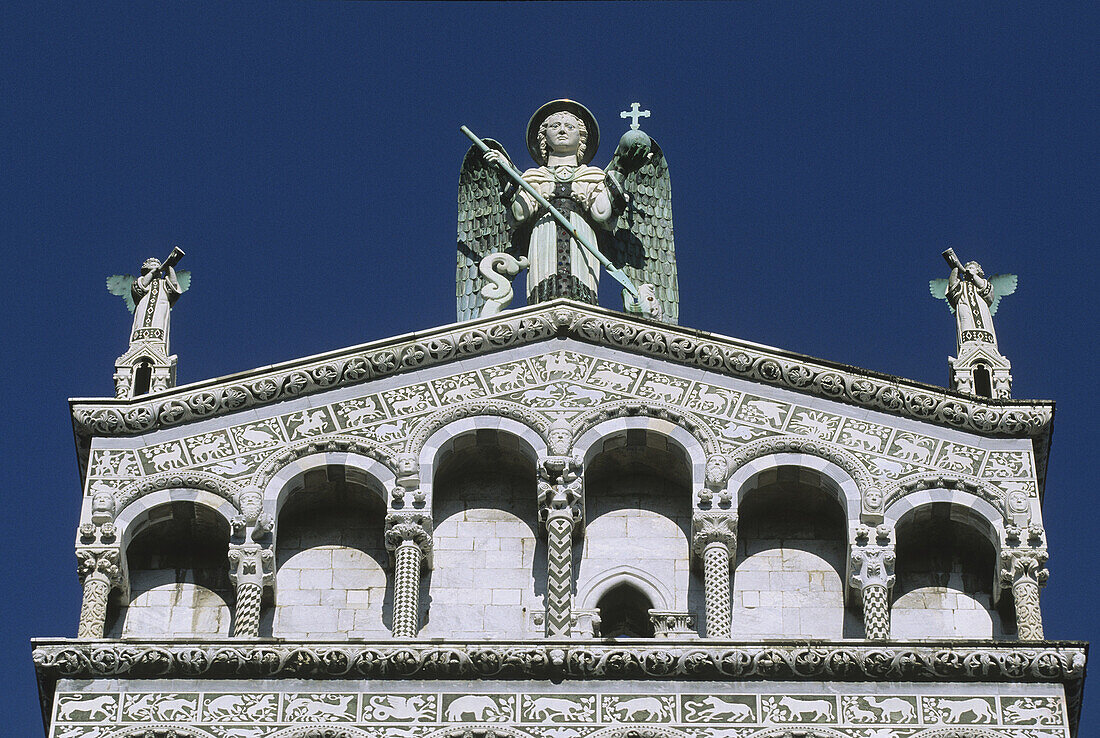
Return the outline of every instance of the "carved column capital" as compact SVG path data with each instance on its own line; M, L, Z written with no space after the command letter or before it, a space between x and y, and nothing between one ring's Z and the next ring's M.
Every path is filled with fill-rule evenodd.
M542 456L538 462L537 500L540 522L545 526L551 518L569 516L575 530L579 530L580 525L583 521L583 463L578 457L567 455Z
M433 526L431 516L423 512L407 511L398 511L387 514L385 525L385 539L387 550L394 552L404 543L410 542L419 547L425 559L430 559L433 548L432 535Z
M275 556L272 550L256 543L247 543L243 544L231 544L228 551L229 569L229 577L232 584L237 587L247 584L252 584L264 587L270 587L274 585L275 579Z
M1035 548L1020 548L1001 552L1000 580L1003 586L1013 587L1022 580L1041 586L1045 584L1049 576L1048 570L1044 568L1048 555L1045 549Z
M895 561L895 550L889 527L881 526L873 530L865 526L860 526L856 532L851 550L849 584L862 594L866 588L875 585L885 587L888 591L895 583L894 565Z
M736 547L737 536L738 516L735 511L711 511L709 512L695 512L692 521L692 548L695 554L701 556L709 545L716 543L723 544L731 555Z
M91 576L105 580L111 587L121 586L121 554L118 548L101 548L77 547L76 552L78 563L78 575L82 584Z

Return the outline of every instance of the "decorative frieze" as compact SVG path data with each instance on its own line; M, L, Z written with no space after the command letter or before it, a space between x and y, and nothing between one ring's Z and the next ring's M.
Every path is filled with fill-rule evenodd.
M883 375L857 374L843 367L765 349L731 339L638 321L623 315L565 301L556 301L489 319L429 333L403 343L381 342L271 369L226 382L215 381L144 400L78 403L73 406L74 427L83 444L91 435L131 435L247 409L433 365L544 340L558 334L610 348L647 355L725 375L750 379L849 404L988 435L1038 437L1044 456L1052 413L1049 403L1001 401L995 405ZM746 400L732 416L774 430L784 423L807 420L788 408L778 410ZM687 396L702 397L696 390L684 390L667 398L658 391L667 384L669 393L680 389L674 383L648 382L604 385L615 392L631 389L652 395L651 401L677 403ZM728 400L718 392L707 392L701 407L728 411ZM453 398L505 390L508 381L499 377L482 391L481 384ZM848 433L866 452L868 443L885 448L885 442L864 441ZM360 421L347 413L342 422ZM620 381L609 374L608 382Z

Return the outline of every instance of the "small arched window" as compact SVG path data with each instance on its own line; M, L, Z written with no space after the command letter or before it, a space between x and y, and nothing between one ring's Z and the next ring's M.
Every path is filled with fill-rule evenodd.
M144 395L150 391L153 365L151 360L144 358L137 361L134 367L133 386L133 396Z
M654 629L650 614L653 605L649 598L637 588L627 583L621 583L611 588L602 595L597 605L600 616L600 636L604 638L650 638L654 636Z
M975 366L973 370L974 390L976 395L989 398L992 398L992 390L991 375L989 367L986 364L978 362Z

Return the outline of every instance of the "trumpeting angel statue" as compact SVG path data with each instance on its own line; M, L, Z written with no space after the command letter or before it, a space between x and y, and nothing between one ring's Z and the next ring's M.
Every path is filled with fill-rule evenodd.
M480 139L463 125L462 130L473 142L462 163L459 180L457 258L457 313L460 321L497 313L511 304L511 279L527 268L527 304L563 297L597 305L601 266L622 285L625 309L674 324L678 315L678 295L673 236L669 171L659 145L639 128L637 117L649 116L634 104L633 111L622 115L634 119L604 170L591 165L599 144L599 129L593 114L580 103L565 99L550 101L537 110L527 125L527 149L538 166L519 173L504 148L493 139Z

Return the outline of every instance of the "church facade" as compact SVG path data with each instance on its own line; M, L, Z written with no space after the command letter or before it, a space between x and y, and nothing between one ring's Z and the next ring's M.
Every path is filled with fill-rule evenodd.
M602 309L568 293L538 302L541 292L584 282L564 271L530 287L534 304L512 311L463 287L491 248L462 249L461 237L486 224L460 213L459 314L464 322L176 388L166 339L155 357L132 347L117 366L117 397L70 401L83 488L76 549L83 596L77 637L35 640L34 657L48 738L1067 738L1076 736L1085 671L1085 644L1044 639L1039 593L1047 575L1042 505L1054 403L1008 399L1007 364L993 346L973 362L962 337L949 390L673 325L676 289L669 210L644 290L634 290L634 314ZM562 220L500 271L509 276L549 252L576 256ZM638 196L620 176L585 171L591 208ZM496 184L481 170L470 171L469 190ZM668 179L649 153L650 175ZM546 115L568 122L559 104Z
M51 736L444 736L486 733L556 738L635 730L668 738L801 734L820 736L1065 736L1075 723L1084 671L1082 644L1044 642L1038 596L1045 557L1040 501L1051 428L1050 403L982 400L559 299L471 322L133 399L72 401L73 418L86 485L77 549L84 589L79 638L37 641L34 656Z

